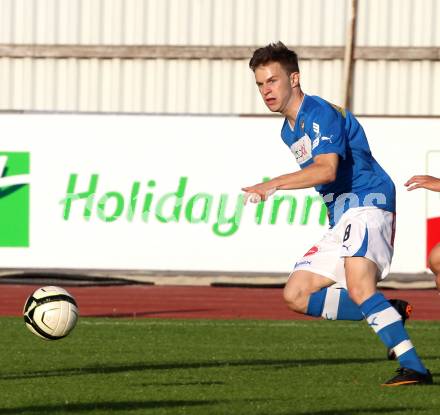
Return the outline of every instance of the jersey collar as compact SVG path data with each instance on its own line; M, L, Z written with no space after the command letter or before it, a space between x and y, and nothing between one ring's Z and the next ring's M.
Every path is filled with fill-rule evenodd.
M287 124L290 129L292 132L296 130L298 126L299 120L299 115L302 109L303 104L307 95L304 93L302 100L296 114L295 125L292 127L289 120L286 118Z

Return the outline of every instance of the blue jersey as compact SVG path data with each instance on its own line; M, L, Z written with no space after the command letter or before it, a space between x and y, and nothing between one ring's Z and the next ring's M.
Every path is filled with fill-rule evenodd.
M330 226L334 226L345 211L352 207L367 206L374 206L395 213L395 187L393 181L372 156L364 130L355 117L348 111L331 104L319 97L305 95L297 116L293 130L286 118L282 128L281 136L286 145L291 149L301 169L306 167L313 163L313 159L316 155L334 153L339 155L339 161L336 178L333 182L314 187L323 198L328 210Z

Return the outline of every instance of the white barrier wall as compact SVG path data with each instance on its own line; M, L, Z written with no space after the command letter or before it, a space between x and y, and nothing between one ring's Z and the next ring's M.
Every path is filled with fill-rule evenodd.
M265 204L243 206L240 199L241 187L297 169L294 157L278 136L283 120L276 118L63 115L25 115L5 114L0 117L2 128L2 142L0 150L0 168L3 173L0 179L0 250L0 267L15 267L184 270L200 270L289 272L294 264L321 236L327 227L325 209L313 189L281 193ZM425 271L427 202L425 190L406 192L403 184L411 175L427 173L427 152L440 149L438 134L440 119L362 119L374 155L394 179L398 190L398 215L395 258L392 272L418 272Z

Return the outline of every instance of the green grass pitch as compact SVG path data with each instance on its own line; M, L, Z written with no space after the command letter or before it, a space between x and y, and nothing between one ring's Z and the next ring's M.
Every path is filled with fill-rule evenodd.
M386 361L384 347L364 322L303 321L205 320L97 319L82 318L71 335L61 341L44 341L31 334L19 318L1 318L0 389L0 414L153 414L292 415L296 414L339 415L364 414L440 414L440 322L410 322L407 326L414 343L435 377L436 386L385 388L379 384L392 376L398 364Z

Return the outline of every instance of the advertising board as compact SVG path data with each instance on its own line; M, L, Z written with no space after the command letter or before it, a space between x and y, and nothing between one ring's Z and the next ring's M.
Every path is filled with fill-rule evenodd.
M282 119L273 117L240 117L31 114L2 114L2 140L0 151L0 184L1 268L60 268L275 272L288 272L296 262L323 234L328 226L325 207L313 189L276 193L267 203L243 205L241 188L275 176L297 170L295 158L279 137ZM396 248L392 272L424 272L426 256L427 218L439 217L438 195L426 196L425 191L407 192L403 184L410 176L431 171L439 175L438 139L431 134L440 128L440 119L379 119L362 119L374 155L395 181L398 192Z

